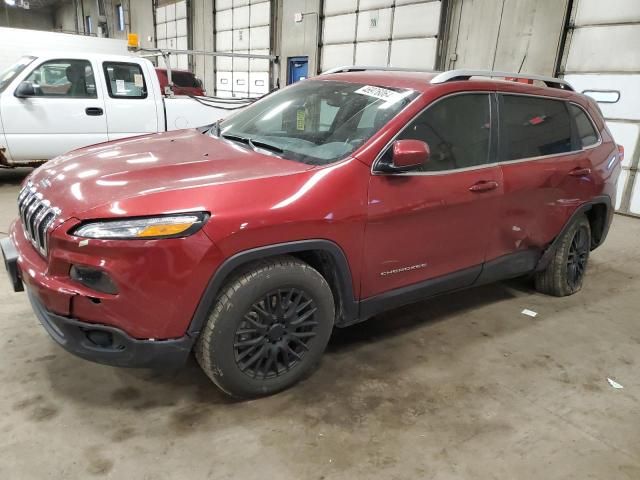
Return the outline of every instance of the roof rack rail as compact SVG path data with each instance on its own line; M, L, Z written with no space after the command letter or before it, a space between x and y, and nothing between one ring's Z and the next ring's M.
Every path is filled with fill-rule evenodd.
M416 69L408 68L388 67L382 66L364 66L354 65L352 66L346 66L336 67L328 70L321 73L321 75L329 74L342 73L354 72L371 71L397 71L414 72L433 73L437 73L429 70Z
M474 76L491 77L489 78L499 77L519 79L536 80L545 83L548 87L574 91L573 87L565 80L553 77L530 74L526 74L509 72L484 70L475 70L457 69L440 73L431 79L430 83L435 84L444 83L450 81L467 80Z

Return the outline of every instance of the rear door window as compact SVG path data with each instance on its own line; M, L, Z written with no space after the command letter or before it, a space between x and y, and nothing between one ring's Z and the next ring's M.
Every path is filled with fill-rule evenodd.
M569 104L569 110L574 121L576 128L578 138L579 138L581 147L583 148L591 146L597 143L599 138L595 128L586 113L579 107L573 104Z
M136 63L112 62L103 62L103 68L106 82L110 98L117 98L139 99L147 97L147 88L142 69L140 65Z
M500 114L502 155L505 161L516 160L569 152L573 150L571 121L566 102L559 100L516 95L503 94Z

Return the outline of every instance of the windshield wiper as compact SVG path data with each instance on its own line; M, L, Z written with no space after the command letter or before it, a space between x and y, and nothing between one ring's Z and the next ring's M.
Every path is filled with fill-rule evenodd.
M256 146L260 148L272 151L276 153L283 153L284 151L283 149L275 145L266 142L260 141L262 140L249 139L250 144L255 147Z
M280 154L285 151L279 147L260 140L255 140L248 137L244 137L239 135L231 134L222 134L221 137L225 139L235 141L249 145L252 149L256 150L256 147L263 149L272 151Z
M225 139L242 143L249 145L250 145L250 138L232 134L220 134L219 137Z

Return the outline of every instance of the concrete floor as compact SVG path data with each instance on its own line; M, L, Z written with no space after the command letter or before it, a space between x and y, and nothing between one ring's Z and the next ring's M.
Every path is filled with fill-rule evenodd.
M194 362L175 374L119 369L89 363L69 355L52 342L32 314L25 295L11 293L4 274L0 280L0 479L35 479L126 478L151 479L200 478L391 479L634 479L640 479L640 258L640 221L617 215L606 245L593 254L584 290L575 296L559 299L538 295L523 280L483 287L397 310L355 327L336 332L319 370L301 385L274 397L248 402L231 402L210 384ZM26 171L0 171L0 232L4 232L14 214L18 184ZM625 386L621 391L608 386L608 376ZM535 319L521 314L523 307L539 312Z

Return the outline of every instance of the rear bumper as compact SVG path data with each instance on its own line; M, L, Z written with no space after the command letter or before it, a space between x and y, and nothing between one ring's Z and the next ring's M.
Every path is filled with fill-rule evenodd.
M46 310L40 301L27 288L27 294L35 314L40 322L55 342L69 352L84 359L102 364L121 367L160 368L175 368L184 364L191 350L193 343L193 338L186 336L177 339L156 341L134 339L121 330L116 328L103 325L91 324L60 316Z

